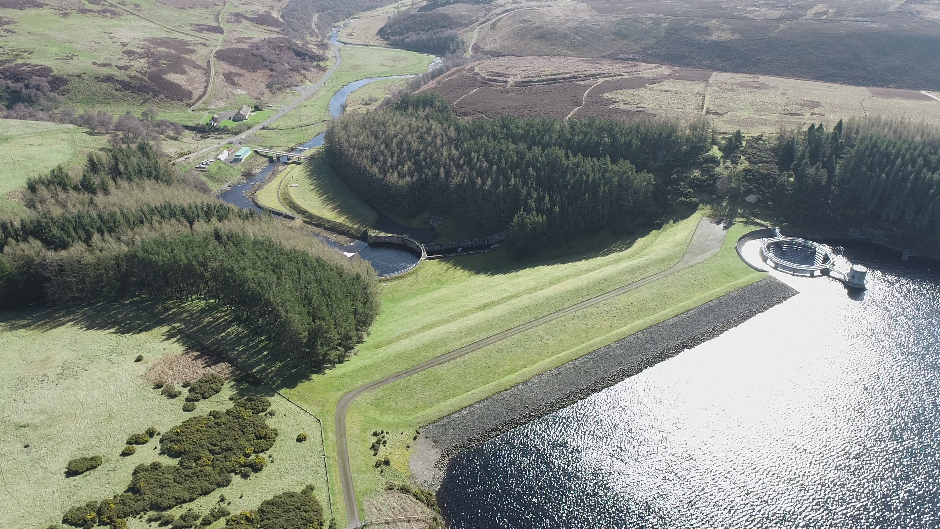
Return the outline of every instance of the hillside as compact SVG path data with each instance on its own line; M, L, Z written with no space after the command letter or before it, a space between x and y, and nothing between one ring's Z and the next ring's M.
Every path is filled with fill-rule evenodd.
M282 90L320 76L323 70L318 63L326 58L318 42L289 32L279 15L286 2L282 0L251 2L244 0L142 0L134 2L102 0L88 2L64 0L3 0L0 4L0 31L5 45L0 46L0 104L9 108L20 102L38 106L54 103L116 112L152 104L164 110L181 110L199 101L209 87L210 68L215 74L205 106L215 108L269 99ZM217 49L215 64L210 67L210 58Z
M934 51L940 47L940 29L936 25L940 12L935 4L920 1L898 4L890 1L820 3L814 2L721 2L710 0L666 4L649 0L626 3L614 0L576 0L568 2L536 2L497 0L489 2L458 2L436 1L415 7L390 22L378 32L393 44L414 47L420 35L442 37L448 31L457 31L472 52L486 55L541 56L555 55L639 61L739 73L761 74L857 85L912 89L940 89L940 57Z

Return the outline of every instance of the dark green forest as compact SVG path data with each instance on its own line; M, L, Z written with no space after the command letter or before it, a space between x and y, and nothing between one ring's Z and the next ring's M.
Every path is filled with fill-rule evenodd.
M863 120L837 124L830 131L820 124L798 131L786 131L772 141L761 137L749 139L739 153L749 163L729 183L728 195L746 207L753 203L756 209L800 231L826 236L863 238L897 247L916 249L928 254L940 255L940 132L927 126L879 120Z
M505 117L497 120L468 120L456 117L442 97L428 94L404 97L389 110L350 115L332 124L326 134L328 160L349 183L369 200L409 217L429 209L449 212L482 229L497 231L512 227L515 247L524 253L551 241L564 241L610 226L629 226L659 218L677 203L694 204L694 198L687 195L687 168L699 163L710 147L710 135L704 126L683 127L674 122L643 120L629 123L597 120L560 122L556 120Z
M445 55L462 51L464 47L464 43L459 37L457 30L463 27L461 23L444 13L409 10L392 18L378 30L377 35L394 47L438 55Z
M550 242L561 242L606 228L640 225L661 219L675 208L693 206L701 199L721 208L731 206L798 229L830 237L850 237L868 239L940 255L940 131L914 124L874 120L840 123L829 131L822 125L782 132L777 138L745 138L738 132L727 138L715 138L706 122L683 126L668 120L641 119L634 121L525 119L506 116L495 120L469 120L456 117L439 95L407 95L384 111L350 115L332 124L327 133L327 156L344 179L369 200L408 217L429 210L446 211L482 229L496 231L511 227L514 246L526 253ZM721 161L707 153L720 145Z
M201 299L218 304L248 329L267 340L284 358L312 368L338 363L362 338L378 313L374 271L365 262L351 262L312 237L225 204L190 187L149 143L116 147L90 154L80 179L59 168L28 183L24 198L30 213L16 218L0 219L0 308L19 308L32 305L56 305L146 297L160 301Z

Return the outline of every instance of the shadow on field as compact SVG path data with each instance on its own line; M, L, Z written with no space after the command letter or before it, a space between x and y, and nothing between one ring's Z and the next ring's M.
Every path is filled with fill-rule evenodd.
M70 325L86 330L108 331L120 334L135 334L157 331L161 332L166 340L176 342L186 349L209 354L219 360L233 364L240 371L234 380L236 391L242 395L269 393L274 390L294 387L321 368L286 358L284 354L238 325L224 307L204 301L163 304L147 300L132 300L75 306L0 312L0 325L7 330L32 330L40 332Z
M656 221L642 225L628 225L612 227L595 234L544 248L535 255L522 257L515 254L510 240L497 250L486 253L447 258L447 262L457 268L481 275L497 275L513 273L532 267L566 264L602 257L627 250L639 240L660 229L666 224L680 222L692 216L695 210L675 212Z

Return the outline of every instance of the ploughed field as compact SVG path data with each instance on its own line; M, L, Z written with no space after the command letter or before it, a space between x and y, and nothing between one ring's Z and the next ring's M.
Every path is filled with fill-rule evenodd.
M797 126L809 122L834 124L841 119L879 116L940 123L940 99L940 89L936 92L853 86L762 75L738 74L639 62L563 57L499 57L471 64L448 72L421 90L440 92L460 116L493 118L505 115L558 118L631 117L641 114L686 120L708 118L721 131L741 130L746 133L777 132L781 126Z

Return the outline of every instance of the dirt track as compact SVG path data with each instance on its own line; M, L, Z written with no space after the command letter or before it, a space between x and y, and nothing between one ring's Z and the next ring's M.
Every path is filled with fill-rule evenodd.
M718 252L725 238L725 232L722 226L711 219L703 218L698 225L682 258L672 267L629 284L510 329L501 332L427 361L411 368L394 374L359 387L344 395L337 404L334 421L338 463L345 507L347 514L347 523L349 527L361 527L353 480L350 467L346 436L346 414L353 401L361 395L415 374L444 364L450 361L526 331L639 288L706 260Z

